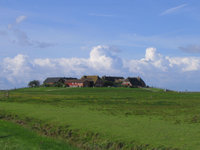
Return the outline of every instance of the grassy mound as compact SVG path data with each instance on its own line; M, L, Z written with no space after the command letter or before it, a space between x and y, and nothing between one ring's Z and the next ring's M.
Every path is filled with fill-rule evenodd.
M85 149L152 149L200 149L200 145L199 141L200 135L200 108L200 93L188 93L166 92L162 90L154 89L110 88L29 88L25 89L11 90L9 98L0 98L0 116L5 119L14 121L40 133L57 138L63 139L76 146Z

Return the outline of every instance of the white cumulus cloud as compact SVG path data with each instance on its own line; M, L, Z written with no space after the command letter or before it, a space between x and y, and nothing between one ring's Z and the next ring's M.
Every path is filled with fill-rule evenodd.
M178 67L182 72L192 71L196 71L200 70L200 58L194 57L182 57L184 58L177 57L171 58L167 57L167 58L169 61L169 66L173 68L173 67L177 67L176 68Z
M22 84L20 83L25 81L29 76L31 72L31 68L27 59L27 56L20 54L19 54L13 58L9 58L9 57L3 59L3 61L1 65L2 67L2 72L0 74L1 77L5 78L10 82L14 84Z
M109 46L100 45L95 47L91 50L90 55L89 61L91 66L94 70L96 70L100 72L110 71L111 72L118 72L121 70L117 70L122 67L122 60L118 57L116 55L112 54L112 52Z

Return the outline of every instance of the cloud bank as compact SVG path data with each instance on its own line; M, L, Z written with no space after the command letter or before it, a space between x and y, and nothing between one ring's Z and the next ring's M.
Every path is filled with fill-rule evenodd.
M119 57L115 51L113 51L113 48L105 45L97 45L99 46L93 47L88 58L57 58L53 59L47 58L40 58L32 59L28 56L20 54L12 58L8 57L3 59L0 63L0 68L2 71L0 74L0 88L10 88L26 86L29 81L35 79L42 81L47 77L58 76L64 77L71 76L80 77L83 75L115 75L127 77L130 76L141 76L145 80L147 84L153 86L178 90L198 90L200 80L198 80L200 73L200 57L174 57L164 56L157 52L156 48L152 47L146 49L146 52L143 58L139 59L135 59L129 60Z

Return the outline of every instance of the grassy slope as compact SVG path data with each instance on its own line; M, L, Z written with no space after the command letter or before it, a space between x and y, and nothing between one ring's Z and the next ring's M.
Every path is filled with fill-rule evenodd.
M27 129L25 129L16 124L5 121L0 120L0 149L3 150L34 150L38 149L45 150L75 150L75 149L70 147L70 146L63 142L58 141L53 139L48 138L39 136Z
M0 112L3 113L16 115L23 120L27 120L27 117L33 119L42 121L45 124L49 124L53 126L64 126L68 125L70 129L74 130L78 129L80 136L84 136L85 133L98 133L101 143L120 141L129 145L144 145L148 144L152 147L170 147L182 149L200 149L200 145L199 141L200 137L200 93L187 93L165 92L161 90L151 89L110 88L38 88L32 89L21 89L10 92L10 99L2 99L0 102ZM85 139L87 142L91 139Z

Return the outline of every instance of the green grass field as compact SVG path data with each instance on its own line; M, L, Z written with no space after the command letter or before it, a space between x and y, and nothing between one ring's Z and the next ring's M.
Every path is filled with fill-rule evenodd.
M200 93L189 93L167 92L159 89L115 88L27 88L10 91L9 98L3 97L3 92L0 96L0 119L7 120L20 124L29 130L64 141L82 149L133 149L148 150L152 149L167 150L171 149L190 150L200 150ZM0 140L0 147L6 144ZM36 147L38 146L36 140Z
M53 139L39 136L33 132L27 129L25 129L20 126L13 123L7 122L9 121L4 121L0 120L0 149L3 150L37 150L41 149L46 150L75 150L75 148L72 148L64 142L63 142Z

